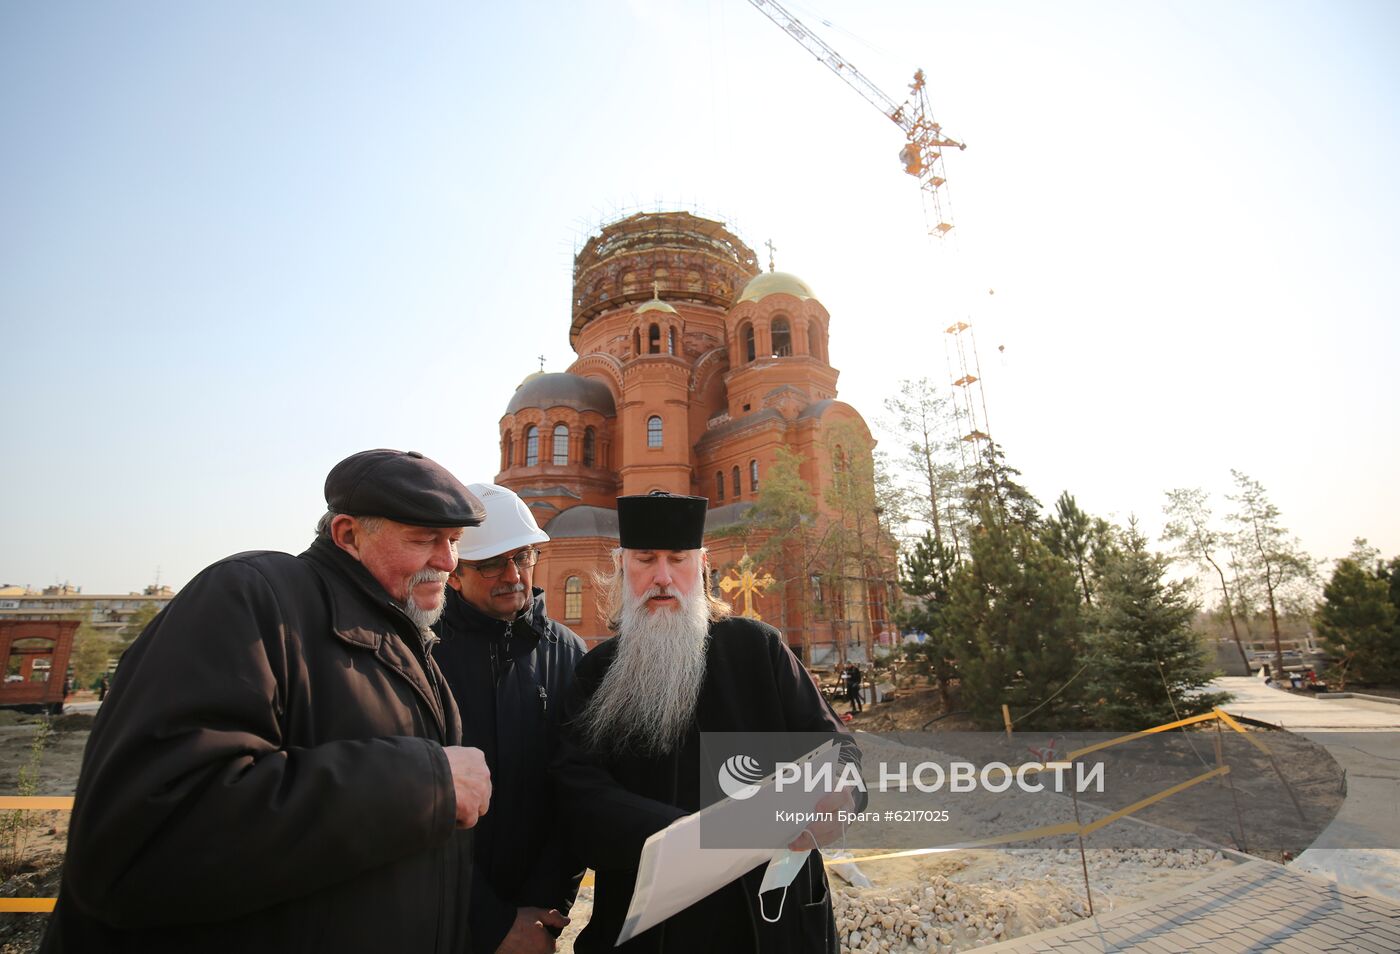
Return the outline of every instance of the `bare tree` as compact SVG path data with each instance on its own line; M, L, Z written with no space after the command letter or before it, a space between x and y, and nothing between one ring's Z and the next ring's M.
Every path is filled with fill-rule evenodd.
M1289 585L1300 582L1309 583L1316 579L1316 564L1301 548L1298 542L1280 523L1280 511L1270 501L1262 484L1242 472L1231 469L1237 492L1227 496L1238 508L1229 517L1237 528L1235 536L1242 561L1264 590L1274 644L1276 675L1281 677L1284 669L1279 622L1279 606Z
M1224 569L1217 560L1216 553L1222 545L1221 534L1211 527L1211 514L1207 495L1201 488L1178 488L1167 492L1167 503L1163 509L1168 521L1163 531L1163 540L1176 543L1175 559L1194 564L1200 568L1213 570L1218 577L1222 604L1229 622L1233 638L1245 668L1249 670L1249 659L1241 638L1230 586L1227 581Z
M957 554L961 547L961 526L965 521L961 514L962 488L966 482L960 462L956 435L956 413L950 398L940 393L928 379L901 380L899 393L883 402L888 415L885 427L894 437L903 452L893 463L918 488L910 493L912 516L928 525L937 544Z

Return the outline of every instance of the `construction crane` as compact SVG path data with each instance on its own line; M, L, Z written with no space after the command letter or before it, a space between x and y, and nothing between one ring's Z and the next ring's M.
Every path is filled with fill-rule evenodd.
M907 144L899 151L899 159L906 173L919 179L925 202L926 224L931 235L942 237L953 229L951 210L945 211L941 192L946 180L943 168L943 150L949 148L966 149L965 144L943 136L940 124L933 120L926 92L925 74L921 69L917 70L909 87L910 94L902 104L897 103L775 0L749 0L755 7L892 121L905 133Z
M928 234L941 239L953 229L951 209L941 196L946 180L943 168L943 150L949 148L966 149L965 144L945 137L929 106L924 71L916 69L907 99L900 105L775 0L751 0L749 2L902 129L908 141L898 154L905 172L919 179ZM968 322L956 321L946 329L945 350L954 398L954 409L962 432L960 445L964 467L968 464L966 449L971 449L974 460L987 453L991 441L975 337Z

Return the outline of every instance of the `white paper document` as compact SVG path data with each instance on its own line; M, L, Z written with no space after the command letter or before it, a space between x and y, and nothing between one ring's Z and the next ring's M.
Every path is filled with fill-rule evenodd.
M802 791L802 786L788 785L783 792L776 791L775 776L769 775L754 794L739 801L728 797L694 814L686 816L648 838L642 852L634 893L616 945L622 944L705 897L749 871L787 852L786 846L807 824L800 820L782 821L778 813L810 813L827 792L819 787L813 792ZM756 842L764 847L726 849L701 847L701 825L724 827L726 815L742 812L750 828L755 817L761 817L768 828ZM821 766L829 763L834 774L841 747L829 740L795 762L799 765L810 761L813 774L822 771Z

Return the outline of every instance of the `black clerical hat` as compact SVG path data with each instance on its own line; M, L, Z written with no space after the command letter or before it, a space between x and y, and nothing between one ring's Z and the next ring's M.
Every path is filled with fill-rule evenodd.
M325 499L330 510L354 516L376 516L415 526L442 528L477 526L484 520L485 510L480 500L445 468L416 451L374 449L355 454L336 464L325 481Z
M620 546L630 549L663 550L692 550L702 547L708 499L704 497L677 495L658 490L646 495L617 497Z

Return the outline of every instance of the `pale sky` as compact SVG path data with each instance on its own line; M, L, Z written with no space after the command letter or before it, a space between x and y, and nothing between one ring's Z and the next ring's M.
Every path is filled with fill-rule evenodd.
M346 454L377 445L421 450L469 480L489 480L498 469L497 423L514 388L544 354L548 371L567 369L571 255L600 223L640 209L683 208L722 216L755 251L772 238L779 267L806 279L832 315L830 350L842 396L875 424L899 378L947 379L942 328L961 317L976 328L992 433L1046 506L1068 488L1087 511L1159 529L1165 489L1204 485L1223 513L1231 466L1259 479L1314 557L1340 558L1356 535L1400 555L1400 403L1390 370L1400 356L1400 194L1393 170L1400 151L1400 7L1391 2L926 2L808 0L788 7L897 100L919 65L946 133L969 144L946 161L957 245L926 242L916 183L898 169L899 131L744 0L596 0L591 3L11 3L0 5L0 399L9 427L0 479L0 583L81 585L85 592L128 592L159 578L178 588L207 563L242 549L302 550L321 509L324 473Z

